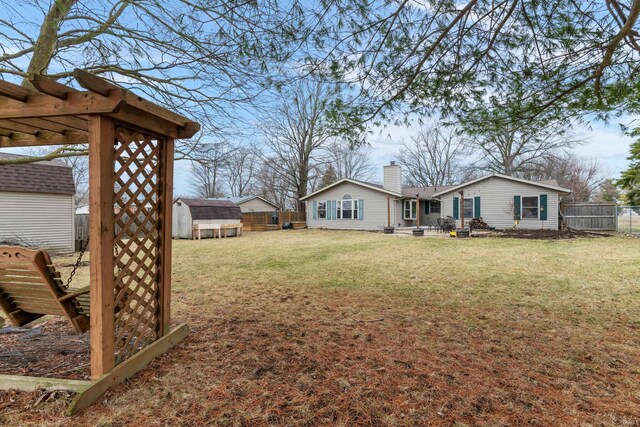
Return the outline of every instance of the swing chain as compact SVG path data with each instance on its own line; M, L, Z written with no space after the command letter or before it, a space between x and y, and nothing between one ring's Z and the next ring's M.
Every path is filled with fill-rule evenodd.
M68 290L78 269L80 266L82 260L85 253L88 248L89 243L89 239L88 237L86 241L85 241L77 259L73 266L72 270L68 278L66 283L62 287L65 291ZM118 256L118 246L114 244L114 255L116 259ZM119 274L122 270L122 268L119 268Z
M78 258L73 266L72 270L68 278L66 283L63 287L64 290L68 290L79 267L83 257L88 247L89 242L89 238L87 238L82 247L79 255Z

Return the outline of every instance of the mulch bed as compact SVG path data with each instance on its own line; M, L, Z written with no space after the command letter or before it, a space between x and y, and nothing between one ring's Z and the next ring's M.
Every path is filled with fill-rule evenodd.
M48 318L43 322L32 326L21 328L6 326L0 329L0 374L50 377L70 379L90 379L90 364L89 333L79 334L71 327L66 319L54 318Z
M592 238L611 237L613 234L586 231L572 230L535 230L513 229L511 230L502 230L489 233L476 234L472 234L472 237L477 238L489 237L508 238L522 239L539 240L556 240L580 238Z

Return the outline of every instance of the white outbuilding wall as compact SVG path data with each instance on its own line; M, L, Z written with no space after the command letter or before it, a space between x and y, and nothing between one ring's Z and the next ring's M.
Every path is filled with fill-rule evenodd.
M70 195L12 192L0 192L0 241L7 241L19 244L63 252L74 252L74 197Z

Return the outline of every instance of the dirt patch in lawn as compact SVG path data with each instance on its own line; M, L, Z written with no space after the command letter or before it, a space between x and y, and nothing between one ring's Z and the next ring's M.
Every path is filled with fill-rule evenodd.
M582 238L594 238L611 237L612 234L597 232L574 230L533 230L518 229L514 230L502 230L489 233L473 234L472 237L477 238L495 237L502 238L528 239L531 240L556 240Z
M0 329L0 374L50 377L72 379L89 379L90 372L89 333L77 334L65 319L50 317L45 321L38 324L23 328L7 327Z

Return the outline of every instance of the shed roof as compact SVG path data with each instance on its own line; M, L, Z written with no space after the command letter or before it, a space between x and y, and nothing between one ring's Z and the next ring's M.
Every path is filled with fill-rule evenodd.
M239 206L232 202L227 200L210 200L198 199L178 198L175 203L181 202L189 207L193 220L220 219L242 219L243 215Z
M280 209L280 207L274 203L260 196L256 195L247 195L245 196L232 196L215 198L211 198L208 200L223 200L230 201L234 203L239 205L255 199L259 199L277 209Z
M72 171L64 162L57 160L15 164L0 164L0 192L16 192L73 195L75 194L75 186ZM28 158L28 156L24 156L6 153L0 153L0 160L10 160Z

